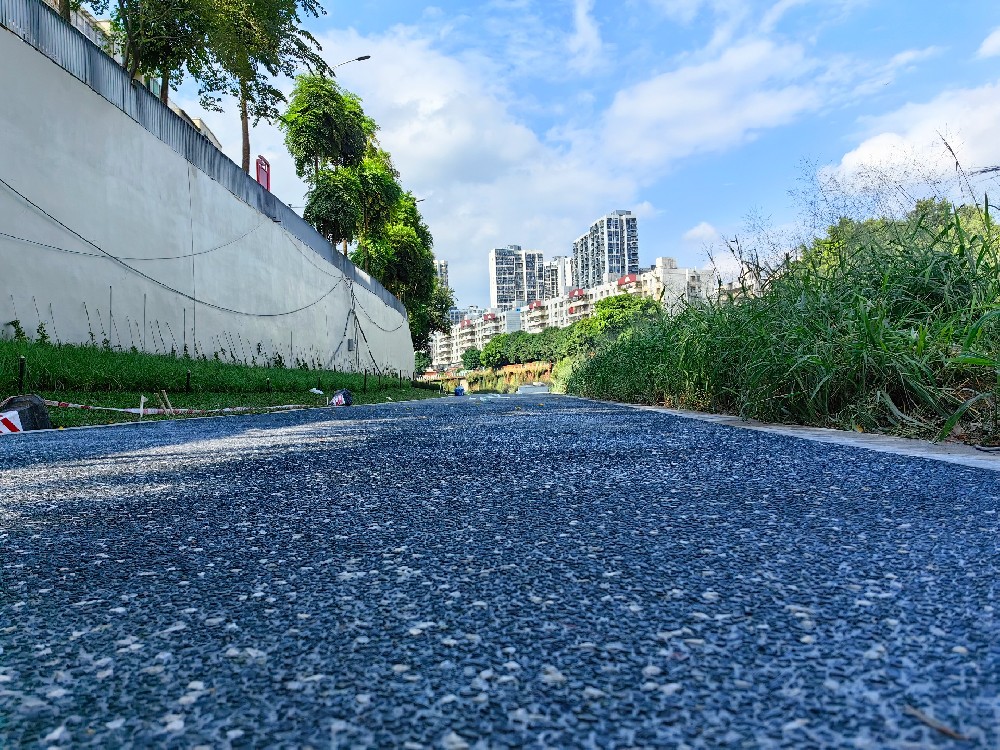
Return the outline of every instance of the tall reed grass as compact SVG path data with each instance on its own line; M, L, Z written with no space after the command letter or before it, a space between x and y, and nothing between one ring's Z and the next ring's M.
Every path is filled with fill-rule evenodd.
M765 421L837 427L936 438L957 434L972 441L998 441L998 374L1000 370L1000 237L985 204L957 209L939 202L923 202L902 220L844 221L774 269L751 268L741 277L754 283L701 305L688 307L675 317L664 316L639 324L576 363L566 385L570 393L625 402L657 403L736 414Z

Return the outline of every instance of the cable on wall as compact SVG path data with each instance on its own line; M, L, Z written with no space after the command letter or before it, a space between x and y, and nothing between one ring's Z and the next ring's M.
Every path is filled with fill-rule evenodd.
M5 233L0 234L18 240L68 253L97 257L106 257L136 275L168 291L191 301L222 312L248 317L265 318L282 317L298 313L316 306L336 290L346 276L342 276L333 286L313 302L293 310L275 313L257 313L237 310L199 299L187 293L177 289L125 263L123 259L105 250L68 226L15 188L2 178L0 178L2 184L52 221L97 251L100 255L71 250L30 240Z

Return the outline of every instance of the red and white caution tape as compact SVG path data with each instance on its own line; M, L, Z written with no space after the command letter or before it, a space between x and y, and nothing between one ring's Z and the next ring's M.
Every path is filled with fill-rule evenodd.
M0 414L0 434L5 434L22 432L23 428L17 411L14 411Z
M205 410L197 409L126 408L104 407L45 400L46 406L61 408L73 408L100 411L107 411L140 415L144 416L153 415L198 415L249 412L254 411L273 411L315 408L316 404L308 405L286 405L267 407L232 407Z

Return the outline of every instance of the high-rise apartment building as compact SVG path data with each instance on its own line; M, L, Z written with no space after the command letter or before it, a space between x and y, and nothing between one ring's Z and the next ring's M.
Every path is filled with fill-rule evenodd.
M565 295L574 285L572 266L572 256L556 256L549 261L546 261L543 266L543 286L544 294L540 299L548 300Z
M444 288L449 288L448 261L435 259L434 262L435 273L440 286Z
M505 248L493 248L489 254L489 262L491 307L503 311L526 305L530 302L541 298L544 293L543 274L543 255L541 251L524 250L518 245L510 245Z
M573 271L574 283L582 288L591 288L628 274L638 272L639 264L637 220L630 210L617 210L602 217L593 223L588 232L577 239L573 245Z

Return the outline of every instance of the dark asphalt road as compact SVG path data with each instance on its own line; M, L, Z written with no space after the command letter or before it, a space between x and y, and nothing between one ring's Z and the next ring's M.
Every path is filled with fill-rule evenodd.
M1000 474L725 427L657 413L549 396L475 400L460 399L264 416L163 423L5 438L0 445L0 747L288 747L857 748L1000 747ZM958 742L909 713L911 706L970 739Z

